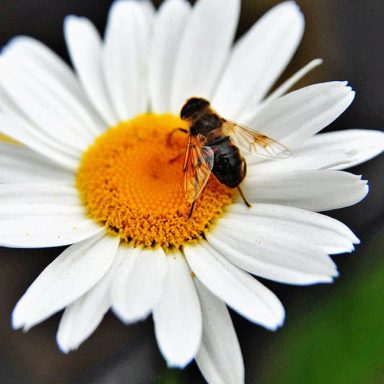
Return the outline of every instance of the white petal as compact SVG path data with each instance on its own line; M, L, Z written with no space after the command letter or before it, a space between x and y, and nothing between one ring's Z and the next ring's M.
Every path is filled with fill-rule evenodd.
M61 208L63 213L69 212L74 213L79 213L83 212L81 203L77 189L72 186L58 184L36 183L17 183L13 184L0 184L0 212L3 214L10 214L15 215L19 213L21 214L36 213L57 214Z
M104 316L111 306L110 291L110 287L115 274L119 267L121 262L121 255L117 253L110 268L96 285L74 302L66 307L60 322L57 337L57 342L61 350L65 353L75 350L92 334L101 322Z
M249 122L249 126L264 133L269 136L280 141L291 149L301 146L305 140L311 137L327 126L343 113L351 103L353 101L355 93L344 82L329 82L309 86L290 93L282 97L271 102L257 111L257 115Z
M17 304L13 312L12 321L14 328L22 328L26 330L41 322L62 309L77 299L90 289L102 278L109 268L114 258L119 242L119 237L111 237L107 235L102 237L98 236L73 245L68 248L43 271L29 288Z
M0 245L11 247L46 247L66 245L81 241L103 231L103 227L87 217L85 209L81 204L77 191L74 187L58 184L44 183L38 184L24 183L16 184L0 184Z
M149 64L149 88L151 100L151 108L154 112L161 113L165 113L170 111L171 95L174 69L178 51L180 44L180 38L184 30L187 19L190 13L190 4L184 0L166 0L161 6L155 19Z
M300 147L294 151L290 157L278 162L270 160L253 165L249 165L248 169L252 174L261 173L299 170L302 169L323 169L340 170L358 165L380 154L384 149L384 133L380 131L351 129L341 131L315 135L309 139Z
M147 70L147 59L149 40L149 20L147 13L141 5L139 1L124 1L120 0L113 3L108 17L108 21L106 29L105 44L103 55L103 65L104 75L107 87L115 112L120 120L125 120L131 117L146 111L148 106L148 92L146 80Z
M263 100L261 104L264 105L282 96L298 82L311 71L323 63L323 60L318 58L311 61L295 73L289 78L285 81ZM252 110L251 114L254 115L255 111Z
M191 273L184 258L179 254L168 255L169 270L164 282L162 295L158 304L154 309L153 314L155 326L155 333L160 350L167 362L168 366L181 368L187 365L196 355L200 346L202 334L202 319L201 310L197 294L192 280Z
M240 347L233 324L225 304L213 295L195 278L195 285L199 296L202 309L203 319L203 333L202 344L198 354L195 359L197 364L205 379L208 383L223 384L239 384L244 382L244 365Z
M5 143L0 143L0 183L40 183L44 182L51 183L57 183L74 184L75 176L70 172L54 164L50 161L27 148L17 145Z
M152 22L156 12L156 10L151 0L138 0L139 3L142 8L145 15L150 21L151 22Z
M309 151L314 156L318 156L323 159L322 169L342 170L348 168L353 167L369 160L380 154L384 151L384 132L364 129L350 129L337 132L333 132L325 134L317 135L307 141L303 147L298 151L297 156L301 157L303 163L310 164L311 162L308 156Z
M223 230L219 233L214 233L207 236L207 240L218 252L226 257L231 263L248 272L267 279L287 284L298 285L307 285L332 282L334 277L338 276L337 269L332 260L318 247L312 246L304 242L300 244L301 248L288 237L289 241L283 242L287 239L283 236L276 236L271 240L265 238L264 233L256 235L242 226L237 230L243 233L229 237L227 236L231 233L229 229Z
M171 110L175 113L179 112L186 99L192 96L204 97L211 99L214 88L222 71L230 51L230 47L233 40L239 16L240 4L239 0L201 0L196 3L193 9L180 43L172 85Z
M67 148L59 143L54 143L54 140L48 137L43 133L39 132L36 126L33 125L29 122L19 116L17 117L15 114L11 117L0 112L0 132L10 137L23 144L56 163L70 170L76 170L79 164L80 152L74 154L67 150ZM1 90L0 92L0 100L1 98ZM2 109L4 109L4 105L2 105Z
M258 173L256 172L245 179L242 185L243 192L251 203L265 203L285 205L316 211L323 211L341 208L353 205L362 200L368 194L368 186L366 181L361 180L361 176L357 176L349 173L340 171L318 170L299 170L297 171L291 171L275 173Z
M282 324L284 319L284 310L282 305L276 296L269 290L248 274L242 271L230 263L206 242L202 242L194 246L188 246L183 249L189 265L200 281L212 292L237 312L249 320L265 327L270 330L274 330Z
M344 224L337 220L322 214L298 208L280 205L264 204L258 203L249 208L242 204L232 204L226 208L226 215L222 218L226 220L235 218L245 223L252 223L252 227L256 225L267 227L268 226L278 232L299 236L300 235L301 240L323 248L327 253L332 254L347 252L353 250L353 244L358 244L359 240L349 228ZM253 228L248 229L253 230Z
M295 51L301 39L304 28L304 19L297 4L293 1L287 1L276 6L262 17L236 44L225 72L213 99L212 103L223 115L233 119L240 119L242 114L246 114L248 109L253 110L275 82L287 65Z
M208 242L231 262L241 268L249 272L268 279L290 284L304 285L325 282L332 282L334 277L338 275L334 262L328 257L328 253L340 253L353 251L353 243L358 243L358 239L354 235L346 226L335 220L316 213L290 207L256 204L251 209L239 204L235 204L228 209L228 213L217 223L215 229L206 235Z
M87 19L83 17L69 16L65 18L64 27L64 32L67 45L70 56L84 90L96 109L109 125L115 125L118 120L112 108L105 86L102 67L102 43L98 32L94 25Z
M75 94L79 97L83 96L78 83L69 66L57 55L49 48L42 43L35 39L27 36L18 36L11 40L7 47L11 47L14 50L18 50L19 52L24 54L27 59L36 63L46 72L59 79L61 79L62 83L66 84L71 93Z
M155 249L142 249L126 247L121 246L119 251L122 255L122 262L119 269L116 273L111 290L112 302L113 311L126 323L132 323L146 318L151 312L153 308L158 302L162 293L163 282L167 272L168 264L167 258L161 248Z
M322 154L316 152L325 148L327 155L337 153L339 153L339 158L337 162L325 164L321 167L326 169L340 170L352 167L367 161L380 154L384 151L384 132L364 129L350 129L337 132L333 132L325 134L317 135L307 141L304 146L304 151L311 152L314 156Z
M78 84L78 92L74 92L62 78L45 67L40 60L35 60L34 56L29 56L27 51L16 41L8 45L1 56L1 71L0 82L3 90L33 123L49 136L64 144L68 143L72 147L81 151L87 147L100 132L100 122L92 109L87 108L85 96Z

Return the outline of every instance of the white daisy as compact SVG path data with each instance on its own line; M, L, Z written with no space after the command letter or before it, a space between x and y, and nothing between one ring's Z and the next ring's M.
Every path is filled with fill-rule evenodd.
M90 20L69 15L65 21L65 37L76 75L48 47L29 37L16 37L3 50L0 61L0 131L25 146L0 143L0 242L1 246L29 248L71 245L43 271L19 301L13 313L13 327L26 330L64 309L57 336L60 349L65 352L75 349L92 334L110 308L126 324L153 316L157 343L169 366L183 367L194 358L209 383L242 383L245 376L240 348L226 305L253 322L275 331L284 321L284 309L277 297L250 274L285 283L302 285L330 282L337 276L337 269L329 255L352 251L358 239L343 223L316 212L349 206L361 200L369 190L362 177L340 171L376 156L384 150L384 135L379 131L353 130L323 134L316 134L338 117L352 102L355 93L343 82L331 82L312 85L284 95L295 82L321 61L315 60L266 97L298 46L304 29L304 18L295 2L284 2L272 9L232 46L239 15L240 0L199 0L193 8L185 0L166 0L156 13L149 2L122 0L113 2L103 42ZM247 156L248 174L241 187L253 206L248 209L233 191L211 179L198 201L192 218L188 219L188 206L182 195L180 162L168 162L185 147L185 137L177 135L172 146L166 145L165 140L170 130L184 123L177 117L181 106L189 96L206 97L221 115L244 123L280 141L292 151L290 159L274 161Z

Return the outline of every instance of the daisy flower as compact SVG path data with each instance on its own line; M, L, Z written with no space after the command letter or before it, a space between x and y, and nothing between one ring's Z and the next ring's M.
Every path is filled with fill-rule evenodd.
M92 23L83 17L69 16L65 19L64 32L74 72L46 46L30 37L16 37L3 49L0 59L0 132L22 144L0 143L0 246L23 248L69 246L37 278L18 302L12 316L13 328L27 330L63 309L56 340L63 353L74 350L93 333L110 308L126 325L153 316L155 335L161 352L170 367L183 367L194 359L209 383L241 383L244 379L243 359L227 306L251 321L273 331L284 322L284 309L278 298L252 275L283 283L301 285L332 282L339 272L329 255L350 252L359 241L347 226L318 212L350 206L364 198L368 191L367 183L357 176L342 170L368 160L384 150L384 135L379 131L353 130L322 134L317 133L335 120L352 102L355 94L346 83L336 81L312 85L287 94L293 84L322 61L314 60L271 93L271 88L293 55L302 37L304 26L303 16L295 2L283 2L272 9L234 44L234 37L239 16L240 0L199 0L193 8L184 0L165 0L157 12L147 1L121 0L112 4L103 41ZM198 200L192 217L188 218L189 207L181 189L182 161L169 161L184 151L187 138L177 133L169 146L166 137L176 127L186 127L178 114L186 99L192 96L205 97L222 116L243 123L276 139L292 151L290 158L281 160L265 160L247 154L248 174L241 186L252 207L246 207L236 191L221 184L212 176Z

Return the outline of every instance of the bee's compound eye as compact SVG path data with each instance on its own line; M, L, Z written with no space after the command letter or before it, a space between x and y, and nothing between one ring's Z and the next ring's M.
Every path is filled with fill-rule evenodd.
M210 103L206 100L202 98L191 98L187 100L187 101L180 111L180 115L181 119L187 119L191 117L196 113L201 111L208 107Z

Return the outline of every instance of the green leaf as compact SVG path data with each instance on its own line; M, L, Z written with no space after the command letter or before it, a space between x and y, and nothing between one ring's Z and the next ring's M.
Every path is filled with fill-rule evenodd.
M273 347L265 361L264 375L260 383L277 384L296 384L300 383L313 384L373 384L384 383L384 239L378 239L374 245L363 254L365 262L370 264L357 269L355 277L345 277L341 283L340 289L336 284L335 290L330 296L323 299L311 312L296 314L296 320L288 328L283 337L279 337L279 343ZM361 252L359 257L363 257Z
M169 368L165 369L161 377L157 380L155 384L182 384L186 382L183 379L183 371L174 369L167 369Z

